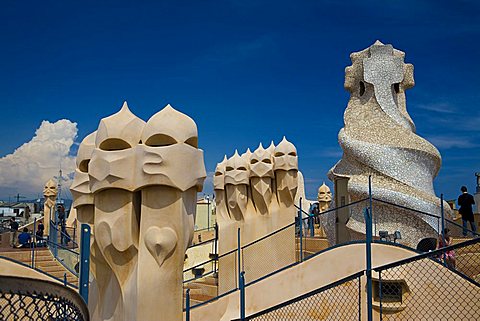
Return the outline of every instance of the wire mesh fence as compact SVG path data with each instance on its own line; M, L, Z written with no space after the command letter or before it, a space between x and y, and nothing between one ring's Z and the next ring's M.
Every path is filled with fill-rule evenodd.
M480 285L478 281L479 272L480 240L476 239L459 244L451 246L394 263L375 269L377 276L373 283L374 307L380 315L380 320L480 320ZM453 255L453 262L447 257Z
M244 271L245 287L301 262L331 246L358 241L364 241L366 237L366 227L365 212L367 208L372 207L372 236L373 240L396 243L418 250L423 241L431 241L427 249L420 250L426 252L430 250L435 250L442 230L441 212L437 213L428 213L373 198L371 200L367 198L339 206L321 213L312 212L313 205L308 212L304 211L298 216L295 222L241 247L240 252L233 250L214 260L203 262L201 267L212 266L205 273L217 276L217 292L213 299L239 289L238 279L240 271ZM456 267L449 266L471 280L478 280L480 262L475 254L477 251L472 244L468 250L465 246L458 249ZM461 229L459 224L445 220L443 224L447 227L451 225ZM186 281L198 282L196 277Z
M245 280L247 285L252 282L297 262L295 247L295 224L290 224L279 230L244 246L241 248L242 268L245 272Z
M238 250L233 250L224 254L193 266L183 271L184 275L183 287L184 291L184 299L186 299L186 291L189 290L190 300L190 308L196 307L230 293L238 290ZM184 310L186 307L186 300L184 300ZM216 268L220 266L224 268Z
M196 244L188 248L185 255L184 267L183 276L183 282L188 283L196 279L216 274L216 252L212 245L213 245L212 239L205 242ZM211 259L206 259L209 257Z
M373 199L372 203L373 223L373 229L374 237L381 239L383 235L387 234L388 240L397 242L415 249L422 239L431 237L436 238L441 228L441 213L428 213L381 200Z
M89 321L88 310L83 300L75 291L56 283L41 280L2 276L0 279L0 320L13 320L17 321L30 320L42 320Z
M302 224L297 226L297 251L300 247L303 249L300 260L307 258L330 246L346 243L352 241L365 239L365 226L363 213L368 204L368 199L363 199L318 213L307 212L302 210ZM351 226L347 225L350 223L354 224ZM300 243L300 235L302 239ZM300 232L300 225L302 230ZM355 227L362 226L359 228Z
M231 251L219 256L218 261L218 296L224 295L226 293L237 290L239 285L238 282L239 269L238 268L238 261L239 259L237 250L233 250Z
M72 249L76 249L79 247L76 240L77 236L77 232L75 228L66 227L64 223L57 222L57 225L52 221L50 226L51 234L49 237L50 242L60 244L65 247Z
M361 272L340 280L334 283L303 295L263 311L247 317L245 320L260 321L269 321L280 320L284 321L303 320L360 320L361 316L361 276L364 274Z
M465 228L463 225L464 223L460 215L459 217L455 217L452 219L445 219L445 226L449 231L450 235L451 235L456 238L469 238L476 237L480 236L478 229L478 227L476 232L472 232L472 224L468 221L464 222L466 223ZM476 224L474 221L473 224Z

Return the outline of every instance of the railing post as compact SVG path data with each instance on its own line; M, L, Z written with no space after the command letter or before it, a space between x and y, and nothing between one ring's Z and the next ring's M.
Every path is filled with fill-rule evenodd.
M371 215L367 207L364 214L365 218L366 230L366 269L367 291L367 321L373 321L373 311L372 282L371 259L371 253L372 231L372 220Z
M244 272L243 270L240 274L240 316L240 320L243 321L245 320L245 283Z
M372 221L373 216L372 199L372 177L373 176L369 175L368 183L369 197L369 210L370 218Z
M373 321L373 300L372 277L372 273L371 266L372 268L371 255L372 231L372 217L373 213L372 208L372 178L369 174L368 184L369 198L369 208L365 210L366 237L366 269L367 291L367 321Z
M243 259L241 263L241 231L239 227L238 230L237 238L238 250L238 281L240 293L240 318L242 321L245 320L245 286L244 271L242 271L241 264L243 261Z
M74 221L73 231L73 235L72 244L74 249L75 247L75 242L78 246L78 243L76 239L76 227L77 223L75 222Z
M210 230L210 213L211 215L210 210L210 199L208 195L207 196L207 224L207 230Z
M213 272L214 270L214 276L217 275L216 269L217 270L218 252L217 242L218 240L218 225L215 221L214 229L215 233L214 246L214 253L215 257L213 263L214 261L214 267Z
M88 224L81 224L81 236L80 259L80 269L79 288L79 292L83 299L88 305L89 280L89 274L90 252L90 239L91 229Z
M362 319L362 291L361 276L359 276L358 279L358 318L359 316L358 320L361 321Z
M443 247L445 247L447 246L445 236L445 222L444 215L443 198L443 194L441 194L440 199L441 203L440 207L441 211L441 225L442 229L441 231L441 235L443 242ZM443 262L445 266L447 266L446 253L447 252L443 251Z
M238 265L237 263L238 267L237 274L238 272L238 284L240 284L240 274L242 270L241 267L241 232L240 228L238 228L237 233L237 247Z
M314 208L315 208L313 204L310 207L309 212L309 216L308 221L310 233L310 237L314 238L314 218L315 220Z
M31 263L31 267L34 268L35 268L35 250L37 245L36 234L36 218L34 218L33 234L32 241L32 248Z
M186 292L186 305L185 307L186 317L185 321L190 321L190 289L187 289Z
M383 301L382 292L382 282L381 271L379 271L379 295L380 311L380 321L382 321L383 317L383 306L382 299Z
M299 202L298 218L299 228L299 238L300 244L299 242L300 247L299 254L299 259L301 263L303 260L303 230L302 211L302 197L300 197Z
M53 234L52 217L52 208L50 208L50 217L48 221L49 222L45 222L46 217L44 215L44 222L46 227L48 223L49 229L49 233L47 237L47 241L51 241L49 242L54 243Z
M55 220L53 221L50 218L50 235L49 234L50 241L52 245L53 253L54 257L57 258L58 254L58 249L57 245L58 241L57 220L56 210L55 210L53 219ZM50 208L50 214L52 214L52 208ZM52 215L49 217L52 218ZM53 227L52 228L52 224L53 222Z

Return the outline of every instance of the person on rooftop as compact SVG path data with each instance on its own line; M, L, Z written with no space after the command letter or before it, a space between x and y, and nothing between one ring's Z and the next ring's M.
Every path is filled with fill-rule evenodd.
M10 243L12 247L16 247L17 241L17 235L19 226L18 222L16 222L14 217L12 217L11 216L9 226L10 224Z
M23 231L18 237L18 241L21 247L24 248L29 248L31 244L31 236L28 230L29 229L25 227L24 229L23 227Z
M461 189L462 193L458 198L458 205L460 206L459 211L462 217L463 229L463 236L466 237L468 233L467 222L470 222L471 230L473 236L475 236L477 231L474 219L473 211L472 207L475 203L473 196L467 192L467 187L462 185Z

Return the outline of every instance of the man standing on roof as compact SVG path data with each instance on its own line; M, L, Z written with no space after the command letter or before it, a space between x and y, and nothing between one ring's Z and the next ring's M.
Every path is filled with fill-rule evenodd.
M459 212L462 216L463 228L463 236L466 237L468 233L467 226L467 221L469 222L472 230L472 235L475 236L476 230L473 213L472 205L476 204L475 203L473 196L467 192L466 185L461 187L462 194L458 198Z
M17 236L19 225L15 220L15 218L11 216L9 226L10 224L10 229L11 235L10 233L11 240L10 238L10 243L12 247L16 247L17 240Z

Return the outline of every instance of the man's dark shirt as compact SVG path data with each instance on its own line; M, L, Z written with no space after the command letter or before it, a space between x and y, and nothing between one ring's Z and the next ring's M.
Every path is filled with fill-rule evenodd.
M19 227L19 224L15 221L11 222L10 223L10 229L13 233L13 231L17 231Z
M474 199L472 195L468 193L463 193L463 194L459 196L458 201L459 207L460 205L459 212L462 216L462 220L472 221L474 220L473 215L472 205L476 203L475 202Z

